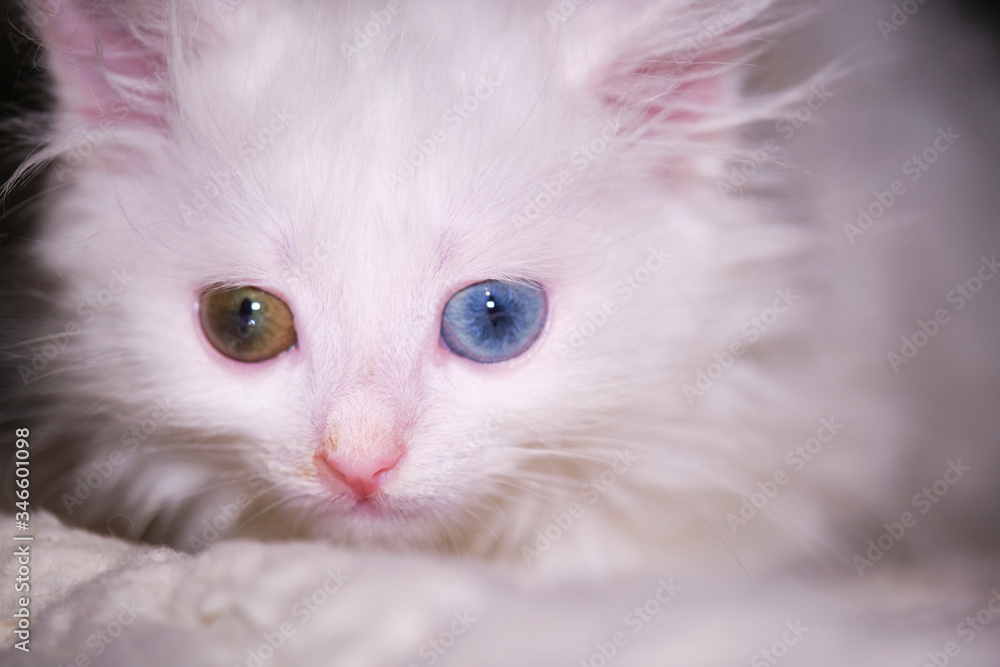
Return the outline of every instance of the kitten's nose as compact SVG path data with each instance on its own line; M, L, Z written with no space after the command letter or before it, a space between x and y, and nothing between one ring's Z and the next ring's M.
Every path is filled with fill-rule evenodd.
M385 475L395 467L402 455L400 451L385 451L368 456L345 458L341 458L323 453L318 455L327 470L333 478L334 486L339 484L347 488L340 491L352 490L357 496L364 498L374 494L382 484Z

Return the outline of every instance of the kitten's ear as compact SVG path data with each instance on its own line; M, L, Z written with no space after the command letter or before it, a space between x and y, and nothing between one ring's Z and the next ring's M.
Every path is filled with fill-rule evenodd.
M733 109L745 63L779 21L772 15L774 0L618 0L588 5L562 23L550 14L550 25L562 29L567 71L577 84L586 86L601 102L616 112L623 130L639 134L675 135L705 132L736 124L719 111Z
M47 54L47 65L55 81L60 112L71 116L73 121L86 125L123 124L165 127L170 100L168 62L171 47L168 26L178 19L167 10L172 3L129 0L29 0L29 11L32 22L38 30Z

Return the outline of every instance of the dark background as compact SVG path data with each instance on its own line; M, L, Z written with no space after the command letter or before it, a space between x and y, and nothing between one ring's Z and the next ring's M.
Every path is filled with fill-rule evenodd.
M991 31L996 39L1000 41L1000 12L995 1L985 0L951 0L951 4L956 5L961 13L970 21L980 25L983 29ZM946 1L944 0L927 0L931 1Z

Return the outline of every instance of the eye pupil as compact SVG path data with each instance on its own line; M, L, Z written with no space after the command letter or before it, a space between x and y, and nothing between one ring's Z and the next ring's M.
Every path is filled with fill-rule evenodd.
M544 325L547 308L545 293L538 285L492 280L476 284L459 291L448 302L443 313L441 335L446 346L456 354L481 363L493 363L513 358L525 352L536 340Z
M494 305L490 305L494 302L487 302L487 315L489 323L495 327L500 326L505 318L505 314L502 308L495 307Z
M260 303L253 301L249 298L244 298L240 305L239 314L239 323L237 327L238 334L241 338L245 338L249 336L256 322L253 316L253 312L260 310Z

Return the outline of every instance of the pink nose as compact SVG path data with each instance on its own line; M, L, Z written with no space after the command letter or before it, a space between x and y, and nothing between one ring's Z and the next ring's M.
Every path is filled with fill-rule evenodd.
M317 458L321 460L332 478L328 480L337 492L344 492L349 490L360 497L367 497L375 493L381 485L385 475L395 467L402 455L396 451L390 451L359 459L342 459L332 458L325 454L319 454Z

